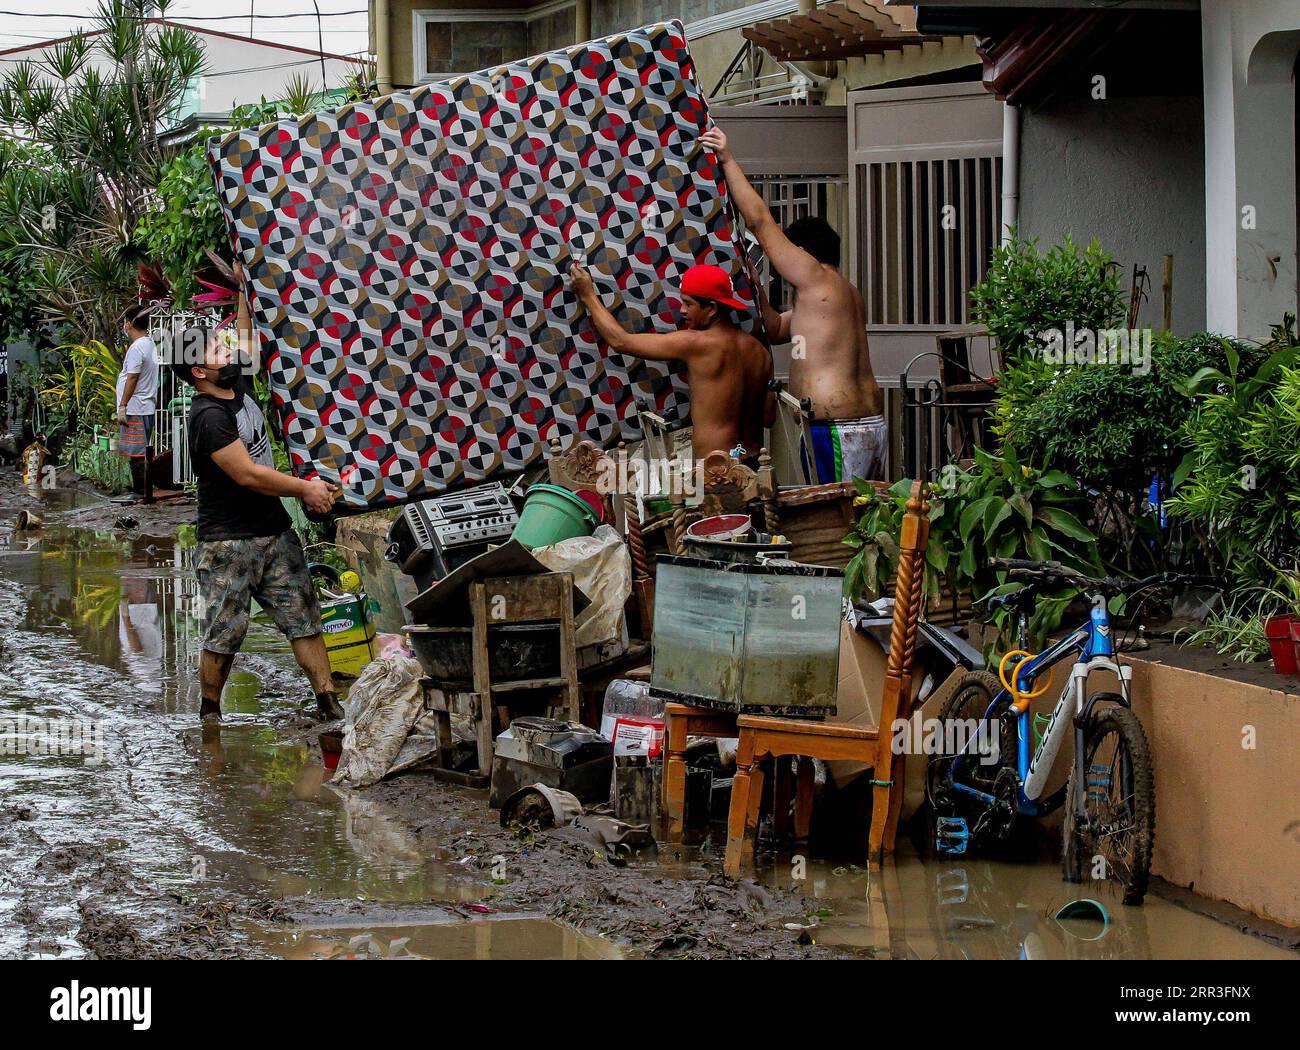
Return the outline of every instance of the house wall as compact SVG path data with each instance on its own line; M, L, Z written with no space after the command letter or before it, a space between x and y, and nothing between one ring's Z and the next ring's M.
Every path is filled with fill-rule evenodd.
M540 53L574 42L574 12L572 2L533 4L519 0L389 0L393 81L398 88L411 86L417 81L413 45L414 11L475 12L527 12L528 44L517 54L505 53L504 61ZM898 52L840 61L824 102L828 105L844 105L848 91L978 63L972 40L951 38ZM756 4L751 0L593 0L591 16L593 37L600 37L662 20L677 18L688 26L714 16L755 8L746 24L772 17L771 2ZM744 42L739 25L728 28L690 31L690 43L702 86L709 92ZM452 63L452 70L465 73L489 64L462 50ZM780 16L792 14L798 6L791 0ZM372 27L375 3L370 0Z
M273 99L284 97L289 80L295 77L307 77L314 88L319 88L321 79L321 59L316 56L208 34L200 34L199 38L204 48L207 72L202 79L199 108L203 113L224 112L241 105L259 102L262 98ZM364 68L359 64L326 57L324 64L326 89L342 87L349 76Z
M237 106L284 97L289 79L306 76L314 88L319 87L321 79L321 60L318 55L277 47L251 40L202 32L195 34L204 49L205 71L199 82L197 93L189 100L188 110L210 114L226 113ZM330 89L342 87L348 76L363 68L362 64L327 57L324 62L327 85ZM87 66L109 73L117 67L106 56L93 54ZM28 58L39 61L45 49L33 49L29 51L7 53L6 60Z
M1211 329L1248 338L1266 337L1269 326L1297 308L1297 246L1295 61L1300 49L1300 5L1293 0L1201 0L1205 114L1207 286L1208 320Z
M1202 221L1205 193L1201 98L1174 95L1169 97L1119 97L1097 102L1090 97L1059 98L1022 114L1019 230L1024 236L1038 239L1042 248L1059 242L1066 232L1083 245L1096 238L1129 272L1134 264L1147 267L1153 281L1149 300L1143 307L1139 323L1159 328L1163 308L1160 288L1164 254L1174 255L1173 329L1186 335L1206 328L1206 268Z

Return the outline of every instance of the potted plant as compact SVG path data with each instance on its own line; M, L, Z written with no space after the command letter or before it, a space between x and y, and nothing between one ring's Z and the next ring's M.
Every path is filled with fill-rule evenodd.
M1300 618L1293 613L1285 613L1270 618L1265 622L1264 629L1269 645L1275 669L1279 674L1294 675L1298 674L1297 649L1300 642Z

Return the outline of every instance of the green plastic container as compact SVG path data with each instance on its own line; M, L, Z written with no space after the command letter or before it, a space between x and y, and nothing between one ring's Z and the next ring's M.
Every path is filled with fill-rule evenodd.
M590 535L596 527L596 516L588 504L570 491L559 486L543 483L530 487L525 496L524 507L511 537L529 549L545 546L570 538Z

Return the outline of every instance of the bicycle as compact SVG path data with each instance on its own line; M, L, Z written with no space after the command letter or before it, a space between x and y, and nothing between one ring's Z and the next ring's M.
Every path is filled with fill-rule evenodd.
M1141 904L1148 886L1156 818L1152 761L1145 731L1130 705L1131 666L1120 662L1112 636L1108 599L1170 584L1199 582L1201 578L1167 572L1136 581L1088 577L1059 563L995 559L992 567L1008 570L1009 578L1028 581L1020 590L987 599L989 606L1003 606L1017 615L1017 648L1002 656L996 677L986 670L964 674L940 711L939 723L944 729L942 751L931 755L927 768L926 794L936 818L936 848L941 854L961 854L983 842L1009 840L1019 817L1042 817L1065 804L1062 865L1066 881L1082 882L1087 868L1122 885L1124 904ZM1081 585L1093 604L1088 621L1037 655L1027 652L1028 619L1039 591L1064 584ZM1049 717L1030 715L1031 701L1051 689L1054 666L1074 655L1073 666ZM1075 762L1066 783L1049 795L1044 791L1069 728L1074 727ZM1089 678L1101 671L1112 672L1121 692L1088 692ZM960 746L949 734L958 725L972 729ZM1037 744L1030 741L1042 726Z

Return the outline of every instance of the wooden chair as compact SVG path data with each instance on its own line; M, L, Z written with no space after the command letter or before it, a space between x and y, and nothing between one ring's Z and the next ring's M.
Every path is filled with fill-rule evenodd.
M889 650L878 726L874 728L822 722L744 715L737 720L740 743L729 813L725 873L736 876L746 857L752 856L762 796L763 774L760 763L766 758L797 755L829 761L854 760L871 765L873 795L868 858L876 863L893 850L903 796L904 755L894 753L892 727L896 718L910 714L902 708L902 697L911 697L911 680L924 587L924 556L928 538L928 503L922 482L913 485L903 522Z
M710 453L703 461L702 476L703 493L699 507L687 512L685 486L679 477L674 478L670 500L672 506L671 547L674 554L686 554L684 539L689 521L725 513L760 512L764 531L774 535L779 532L776 485L769 451L764 447L759 454L757 471L747 466L722 450Z
M590 439L581 439L564 450L558 438L553 437L549 443L549 454L547 462L548 479L550 483L575 491L584 489L600 495L605 511L605 520L616 525L620 507L616 507L612 495L617 487L617 461Z
M636 503L636 495L627 483L631 475L626 445L620 441L617 457L612 457L589 439L580 440L564 450L554 436L549 445L548 476L551 483L573 490L585 489L600 494L606 510L606 519L625 536L632 561L633 589L645 638L649 638L653 622L654 587Z
M684 829L686 778L686 768L683 756L690 736L728 738L737 736L737 714L725 711L669 702L665 706L664 772L662 790L662 811L667 824L667 833L670 838L678 838Z
M785 756L804 756L828 761L853 760L871 763L876 761L877 728L759 716L743 715L736 721L740 740L728 822L725 870L731 876L738 874L745 858L752 856L764 784L763 759L778 760ZM796 828L796 837L807 837L806 823L811 811L811 787L810 783L799 807L804 828ZM780 811L782 799L775 805Z
M997 390L993 381L978 374L971 364L971 341L977 337L968 332L939 333L936 337L936 351L940 359L941 400L946 409L950 460L961 462L973 457L975 448L988 448L988 415ZM990 351L990 370L994 375L1000 370L1000 362L993 360L995 354Z
M662 785L661 811L666 823L665 833L668 840L680 839L685 827L686 768L684 754L690 737L734 738L739 736L737 713L670 702L665 707L664 775ZM778 834L784 830L782 817L789 808L793 784L797 781L794 829L796 839L807 839L811 812L813 788L813 769L810 763L801 763L793 774L788 763L776 762L774 788L776 801L774 805Z

